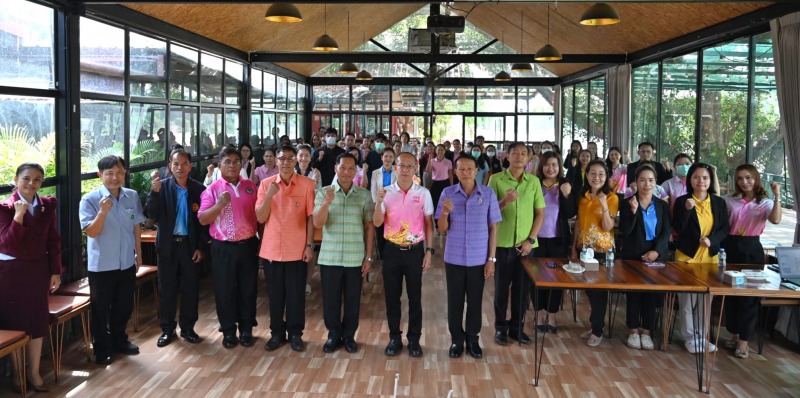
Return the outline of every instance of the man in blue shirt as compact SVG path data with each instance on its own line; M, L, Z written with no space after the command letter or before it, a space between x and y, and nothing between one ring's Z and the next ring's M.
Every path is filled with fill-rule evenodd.
M138 192L123 187L126 172L124 159L112 155L102 158L98 163L98 175L103 183L102 187L85 195L80 202L79 213L81 227L87 236L88 272L92 303L91 324L96 362L103 365L110 364L112 351L130 355L138 354L140 349L129 341L125 329L132 313L136 273L142 264L140 223L145 220Z

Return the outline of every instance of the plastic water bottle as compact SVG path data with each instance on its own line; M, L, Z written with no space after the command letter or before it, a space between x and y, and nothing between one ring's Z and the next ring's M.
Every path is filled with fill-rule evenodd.
M720 249L718 255L718 266L720 271L724 271L726 269L727 261L727 257L725 249L721 248Z
M580 258L581 260L585 259L587 253L587 249L588 248L584 247L581 249Z
M614 267L615 254L614 253L613 248L609 248L609 249L606 254L605 263L606 268L610 268Z

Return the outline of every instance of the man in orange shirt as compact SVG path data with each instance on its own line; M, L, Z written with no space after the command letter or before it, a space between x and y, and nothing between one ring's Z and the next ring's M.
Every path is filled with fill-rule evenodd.
M315 180L294 173L297 160L296 151L292 146L283 146L277 153L277 162L279 174L263 180L259 186L256 204L256 217L259 223L266 223L259 256L265 259L265 274L267 281L270 312L270 327L272 336L265 346L266 350L273 351L287 342L287 331L291 348L295 351L303 351L306 347L301 337L304 329L305 295L304 287L307 275L307 262L312 258L314 245L313 237L314 231L312 216L314 207L315 189Z

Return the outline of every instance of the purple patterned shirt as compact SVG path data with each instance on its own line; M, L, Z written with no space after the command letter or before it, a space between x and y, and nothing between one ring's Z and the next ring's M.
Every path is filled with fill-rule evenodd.
M489 234L489 225L499 223L502 218L497 198L493 190L487 186L477 185L469 198L459 183L445 188L441 195L436 211L436 219L440 218L444 201L448 198L452 200L454 206L449 215L449 226L444 255L444 262L451 264L465 266L480 266L486 263L488 256Z
M558 219L559 214L560 184L554 184L551 188L546 188L543 184L542 188L544 200L546 205L543 225L538 235L539 238L553 238L561 236Z

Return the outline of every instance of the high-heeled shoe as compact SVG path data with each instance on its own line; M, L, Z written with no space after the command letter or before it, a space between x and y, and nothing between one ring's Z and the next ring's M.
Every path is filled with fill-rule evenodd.
M44 381L41 385L37 386L29 382L28 389L37 392L43 392L45 393L50 391L49 387L46 382L45 384Z

